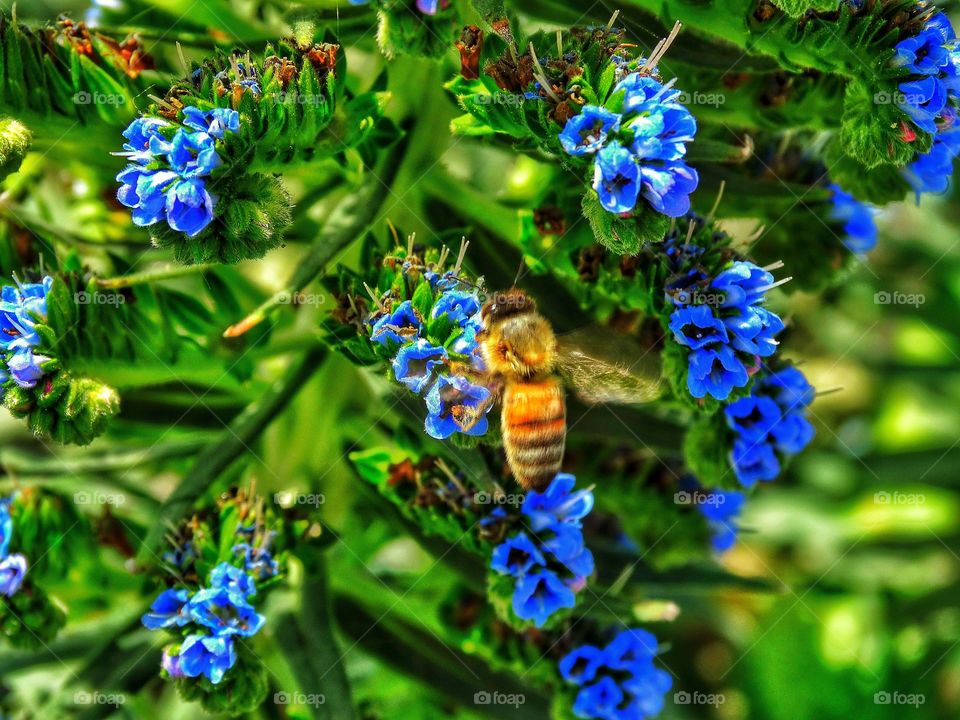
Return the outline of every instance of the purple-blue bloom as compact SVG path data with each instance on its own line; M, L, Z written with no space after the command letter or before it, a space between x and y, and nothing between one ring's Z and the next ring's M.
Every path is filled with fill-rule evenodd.
M517 585L512 600L513 610L520 619L533 621L536 627L541 628L553 614L562 608L572 608L575 604L575 593L551 570L543 569L523 577Z
M610 212L618 214L629 213L635 208L640 191L640 169L631 152L616 141L612 141L597 153L594 172L593 187L598 194L603 207Z
M224 589L243 600L256 595L256 586L253 578L242 569L236 567L226 562L221 562L211 571L209 579L211 588Z
M599 152L606 142L609 135L619 131L621 120L620 116L602 107L593 105L585 105L579 114L569 119L559 137L563 149L570 155L579 156Z
M172 169L182 178L194 178L205 177L223 163L216 151L215 138L204 132L191 132L180 128L175 134L166 156Z
M692 396L699 399L709 395L718 400L724 400L728 398L733 389L745 386L749 380L747 369L731 347L722 345L717 347L702 348L693 351L690 356L687 383Z
M729 549L735 544L737 536L737 527L733 522L740 513L747 497L743 492L714 489L705 501L697 503L696 508L707 520L712 532L711 545L716 552L724 552Z
M251 637L261 629L265 621L265 617L257 612L242 596L230 590L227 586L200 589L189 599L186 608L193 622L208 628L217 636L238 635L242 637Z
M766 292L774 281L773 274L748 261L736 261L728 268L719 273L711 283L711 287L724 295L723 307L742 307L748 305L754 305L763 301Z
M422 320L409 299L400 304L393 312L383 315L374 322L371 332L371 341L384 345L391 343L403 344L418 337L422 326Z
M228 108L219 108L203 111L193 106L183 107L183 126L206 133L217 139L222 139L227 132L237 132L239 128L239 113L235 110Z
M444 366L448 360L448 355L444 348L432 345L429 341L421 338L415 342L407 345L400 349L393 361L392 366L396 379L414 392L420 393L426 390L432 381L434 369Z
M144 626L152 630L176 626L181 627L191 621L189 614L186 610L186 605L191 596L186 589L167 589L158 596L151 606L150 611L142 616L141 621Z
M473 436L484 435L488 428L488 419L486 415L490 408L489 404L485 409L484 413L473 426L465 430L460 414L463 408L476 410L490 398L490 390L484 386L471 383L467 378L455 375L440 375L427 393L426 402L428 413L425 423L425 432L436 439L445 439L457 432Z
M154 156L150 148L151 139L155 137L163 139L159 129L170 125L163 119L148 117L140 117L132 121L122 134L127 141L123 146L125 154L130 161L145 164L153 160Z
M181 672L187 677L196 677L203 675L214 684L218 684L227 670L231 668L236 662L236 654L232 637L228 636L222 637L194 634L188 636L180 647L179 656L179 664Z
M149 170L136 165L130 165L115 177L122 184L117 193L117 199L123 205L131 209L132 220L136 226L149 226L163 219L165 215L167 200L164 193L169 184L178 179L176 173L166 170Z
M520 510L527 518L529 524L534 531L538 532L549 529L559 523L580 527L580 522L593 508L594 498L591 490L586 488L572 493L575 483L575 477L567 473L559 473L544 492L533 490L528 492Z
M872 206L858 201L834 183L827 188L831 191L833 204L829 216L832 220L843 223L845 235L843 241L846 247L855 253L860 254L868 252L875 247L877 240L877 226L874 218L876 211Z
M731 463L738 479L744 487L752 487L759 481L772 481L780 474L780 463L771 445L761 442L742 440L734 440L731 456Z
M558 666L561 676L567 681L580 685L586 682L591 682L596 676L598 670L604 665L606 658L605 653L593 645L583 645L573 650L561 659Z
M619 684L612 677L604 676L594 683L584 687L578 692L572 710L578 717L589 718L616 718L618 708L624 700L624 694Z
M936 119L945 108L947 100L947 91L945 86L938 77L928 76L921 79L902 83L898 86L900 91L904 96L904 102L899 103L898 107L906 113L920 129L930 133L937 133Z
M755 441L761 441L765 439L781 419L782 413L780 407L771 398L755 394L747 397L740 398L725 408L725 415L728 426L746 440Z
M202 179L194 178L179 181L170 188L166 195L166 210L167 222L171 228L185 233L190 237L194 237L207 227L213 219L213 210L215 206L215 199L209 194Z
M727 329L723 321L717 317L711 308L706 305L696 305L678 308L671 313L669 326L677 342L687 347L697 350L713 344L722 344L728 341Z
M679 217L687 213L690 208L689 195L698 187L699 177L697 171L681 161L672 161L659 164L641 164L642 188L641 194L655 210L669 217Z
M0 595L8 597L12 597L20 588L27 570L27 563L25 557L19 553L7 556L0 561Z
M476 293L451 290L442 294L435 303L431 311L431 315L434 319L444 314L450 319L452 323L460 327L464 327L471 323L481 308L481 304Z
M539 549L526 533L521 531L494 548L491 559L490 568L501 574L521 577L535 567L545 566L545 558Z
M7 370L14 383L24 389L34 388L44 374L42 364L51 359L45 356L34 354L32 348L19 348L12 356L7 359Z

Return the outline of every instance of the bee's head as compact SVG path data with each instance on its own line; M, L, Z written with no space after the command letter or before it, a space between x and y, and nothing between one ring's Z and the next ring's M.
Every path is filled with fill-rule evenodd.
M536 312L536 302L521 290L514 288L509 290L497 293L490 297L484 305L481 311L481 317L485 326L489 327L511 317Z

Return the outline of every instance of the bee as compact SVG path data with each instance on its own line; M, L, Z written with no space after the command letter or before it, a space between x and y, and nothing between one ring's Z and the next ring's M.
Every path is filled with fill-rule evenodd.
M638 347L630 338L597 327L558 338L549 321L538 312L535 301L521 290L515 288L492 296L481 308L482 329L477 336L486 375L481 381L491 390L489 401L467 413L456 407L453 412L465 429L469 429L498 399L501 403L501 429L508 465L518 484L527 489L543 490L562 468L567 430L565 385L572 385L580 398L589 403L625 403L648 402L659 396L660 374L655 354Z

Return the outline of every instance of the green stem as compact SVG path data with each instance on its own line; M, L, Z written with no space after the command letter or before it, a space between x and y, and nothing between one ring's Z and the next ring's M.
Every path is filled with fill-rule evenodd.
M231 422L219 442L198 455L193 467L162 505L157 518L144 542L138 559L141 564L148 564L155 558L154 551L169 528L185 516L223 472L239 459L246 456L250 446L278 415L282 413L312 375L325 361L328 352L323 347L310 352L264 395Z
M117 289L182 277L202 273L215 267L215 264L209 263L186 266L174 265L158 270L152 270L118 277L97 279L97 285L106 289Z

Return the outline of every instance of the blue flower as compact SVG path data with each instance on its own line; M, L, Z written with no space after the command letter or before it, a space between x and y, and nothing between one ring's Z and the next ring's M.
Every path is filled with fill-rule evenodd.
M417 0L416 4L418 9L421 12L427 15L434 15L437 13L440 6L440 0Z
M189 132L182 129L178 129L171 143L167 155L171 168L182 178L194 178L205 177L223 163L216 151L215 140L212 136L204 132Z
M593 188L598 193L602 206L610 212L619 214L628 213L635 208L640 191L640 169L631 152L616 141L612 141L596 154Z
M166 170L149 170L136 165L130 165L117 175L116 180L122 184L117 193L117 200L125 206L132 209L132 220L136 226L149 226L161 220L165 216L167 199L164 194L166 187L178 177L176 173Z
M537 628L542 627L553 614L562 608L572 608L575 604L575 593L551 570L545 569L524 576L517 585L513 595L512 604L515 614L523 620L532 620Z
M829 216L832 220L844 223L845 236L843 240L845 246L853 252L859 254L866 253L875 247L877 240L877 226L874 218L876 211L872 206L858 201L834 183L827 188L831 191L833 204Z
M448 361L448 355L444 348L433 345L425 339L420 339L413 343L409 344L400 349L393 361L392 366L396 379L414 392L420 393L427 389L432 380L432 374L434 369L441 367Z
M605 648L605 662L608 667L619 670L628 670L642 664L652 661L658 651L658 641L653 634L645 630L634 628L621 631Z
M654 666L651 661L641 668L636 668L632 676L623 681L622 687L625 692L632 697L630 704L616 716L617 720L641 720L645 718L652 718L660 714L664 706L664 698L672 685L672 679L669 673Z
M206 133L216 139L223 139L227 131L236 133L239 129L240 114L235 110L227 108L216 108L205 111L193 106L183 107L183 125L190 128Z
M151 606L150 611L142 616L141 621L144 626L152 630L176 626L181 627L188 623L191 619L186 609L186 605L190 597L189 592L184 589L167 589L158 596Z
M570 652L561 659L558 666L561 675L566 681L581 685L586 682L590 682L595 678L598 671L605 664L606 656L604 652L592 645L583 645Z
M476 293L451 290L443 293L437 300L431 311L431 316L435 319L445 314L455 326L466 327L478 321L477 314L481 310L481 305Z
M812 440L815 434L814 428L804 415L799 412L793 412L785 415L770 431L778 451L790 454L796 454L802 451Z
M44 374L42 367L43 364L51 359L42 355L34 355L32 348L19 348L7 361L7 369L15 384L24 389L34 388Z
M727 329L723 321L717 317L708 305L696 305L677 309L671 314L669 326L677 342L696 351L709 345L726 343L728 339Z
M944 39L937 26L932 27L928 25L918 35L904 39L895 46L896 53L893 64L903 67L916 74L925 75L936 75L948 59L948 52L944 45Z
M556 523L547 530L550 534L543 542L543 548L554 556L566 570L579 580L585 578L594 572L594 559L592 553L585 545L582 531L578 526L561 523Z
M655 165L641 163L642 195L655 210L669 217L679 217L687 213L690 208L689 195L698 187L699 177L697 171L680 161L673 161Z
M0 595L8 597L12 597L20 588L27 570L27 563L25 557L19 553L7 556L0 561Z
M435 439L445 439L457 432L472 436L484 435L488 429L488 419L486 415L491 406L487 403L490 397L490 390L484 386L471 383L467 378L455 375L441 375L427 393L426 400L428 415L425 421L425 432ZM483 405L487 405L483 415L469 429L464 429L464 410L475 411Z
M928 76L919 80L904 82L898 86L900 91L905 97L903 102L899 103L898 107L906 113L920 129L930 133L937 133L936 119L946 105L947 99L947 91L945 85L936 77Z
M390 343L404 344L419 336L422 325L422 320L410 301L403 301L393 312L384 315L375 320L371 332L371 341L387 346Z
M614 88L614 92L625 91L623 110L624 115L639 112L650 112L659 106L669 103L677 107L682 107L672 102L680 95L680 91L673 88L665 89L663 84L649 76L634 72L623 78Z
M213 212L215 201L206 189L203 179L193 178L179 181L170 188L166 195L166 215L168 224L172 229L186 233L190 237L194 237L207 227L214 217Z
M724 295L723 307L742 307L756 304L763 301L766 292L774 280L773 275L753 263L746 261L736 261L728 268L719 273L711 282L711 287Z
M725 408L725 415L728 426L737 432L744 439L752 441L764 441L769 434L781 419L782 413L780 407L770 398L758 395L752 395L737 400Z
M617 718L617 709L624 700L624 694L619 684L609 676L604 676L594 683L584 687L578 692L572 710L578 717L589 718Z
M491 559L491 568L500 574L518 577L523 576L535 567L546 565L543 555L527 534L521 531L494 548Z
M203 674L212 684L217 684L222 680L223 676L236 662L236 655L232 636L220 637L194 634L188 636L181 646L179 653L179 667L185 677L197 677Z
M772 481L780 474L780 464L772 446L764 442L752 442L738 439L734 443L731 455L731 461L737 478L744 487L752 487L759 481Z
M193 621L212 630L215 636L238 635L242 637L251 637L261 629L265 621L265 617L257 612L242 596L230 591L227 587L213 587L199 590L188 601L186 609Z
M579 156L598 152L605 144L609 135L617 132L620 128L621 117L600 106L585 105L579 114L569 119L559 137L563 149L570 155Z
M670 104L648 115L642 115L630 122L629 128L634 134L634 140L631 147L635 155L641 162L646 160L676 161L686 156L686 144L694 140L697 128L695 117L684 107L677 104Z
M788 412L795 407L805 407L811 405L815 396L815 390L800 370L793 366L787 366L764 377L761 383L764 392L771 395L784 411Z
M530 527L536 532L551 529L558 524L566 524L580 527L580 522L593 508L594 498L591 490L586 488L572 493L575 483L575 476L559 472L544 492L532 490L527 493L521 508L522 514L526 516Z
M705 348L694 350L689 357L688 388L694 398L702 398L709 395L718 400L726 400L733 389L745 386L750 379L745 367L730 346L720 346L715 348Z
M168 678L173 679L185 676L180 665L180 659L179 655L172 654L166 649L162 652L161 669L166 673Z
M256 586L254 580L245 571L226 562L221 562L211 571L209 579L211 588L224 589L241 599L245 599L256 595Z
M127 141L123 146L129 160L139 163L148 163L154 159L154 155L150 150L151 139L157 137L163 139L160 128L169 126L169 123L162 119L150 117L141 117L132 121L122 134Z
M47 275L41 283L30 283L13 286L4 286L0 295L0 350L17 350L35 347L40 344L40 337L36 330L37 321L45 321L47 313L46 296L52 286L53 279Z
M947 130L942 130L935 138L930 151L922 155L918 155L916 160L902 171L906 180L915 190L918 202L921 192L943 193L948 189L953 170L954 162L960 153L960 123L955 123Z

